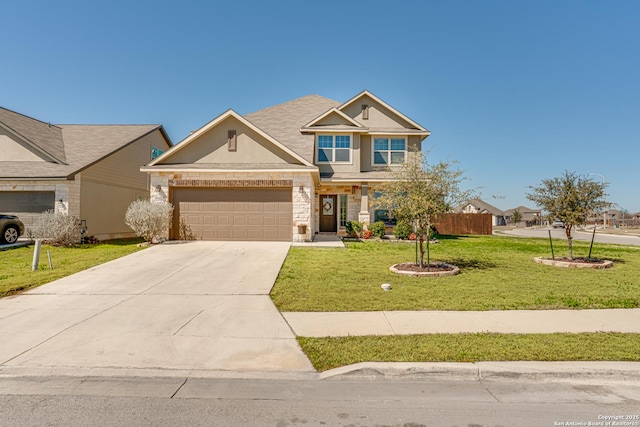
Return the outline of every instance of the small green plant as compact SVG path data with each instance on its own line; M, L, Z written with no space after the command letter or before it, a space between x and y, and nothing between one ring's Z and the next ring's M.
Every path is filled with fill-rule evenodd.
M353 220L355 221L348 221L345 225L347 234L351 237L355 237L358 238L360 237L363 230L363 225L361 222L357 221Z
M394 228L393 232L395 237L398 239L407 240L409 237L412 232L412 227L407 223L403 221L399 221Z
M383 238L385 234L385 225L383 221L378 221L371 224L369 225L368 229L371 231L372 235L379 238Z

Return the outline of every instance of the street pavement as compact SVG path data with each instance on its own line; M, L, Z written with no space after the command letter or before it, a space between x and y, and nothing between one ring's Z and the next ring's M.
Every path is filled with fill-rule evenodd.
M566 234L564 229L560 228L535 228L517 228L500 230L499 234L511 235L525 237L548 238L550 232L553 239L566 239ZM623 234L620 232L614 234L602 229L597 229L594 240L595 243L615 244L640 246L640 236L633 234ZM572 235L575 240L590 241L594 237L592 231L579 231L573 230Z

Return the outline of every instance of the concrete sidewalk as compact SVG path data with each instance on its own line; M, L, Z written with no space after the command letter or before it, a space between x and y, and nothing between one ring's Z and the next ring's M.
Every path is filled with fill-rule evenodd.
M600 309L596 310L537 310L469 311L395 311L373 312L282 312L283 316L296 335L308 337L382 335L432 334L439 333L476 333L485 332L508 333L546 333L563 332L570 333L593 332L611 332L640 333L640 309Z

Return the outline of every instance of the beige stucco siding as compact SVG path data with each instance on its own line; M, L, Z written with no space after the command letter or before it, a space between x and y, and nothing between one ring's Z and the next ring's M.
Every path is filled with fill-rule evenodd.
M397 116L397 115L367 96L363 96L362 98L350 105L342 111L347 115L367 127L388 128L413 128L414 126ZM369 106L369 118L365 120L362 117L362 105L365 104Z
M212 164L283 164L291 163L298 164L302 162L277 147L256 132L233 117L229 117L207 132L189 143L188 149L182 149L178 150L158 164L187 164L191 163ZM230 151L228 145L228 134L229 130L235 130L237 135L237 144L236 151Z
M105 239L121 237L132 237L135 233L125 224L125 214L128 207L131 203L139 198L148 198L148 190L144 188L140 190L104 183L96 182L83 178L80 193L82 201L79 218L85 220L88 228L87 233L101 239Z
M360 142L360 153L361 171L365 172L373 170L372 165L372 150L371 135L362 135Z
M353 124L343 117L338 114L334 112L325 117L314 124L316 126L320 126L341 125L348 125L353 126Z
M82 202L79 214L80 218L87 221L88 233L102 239L114 238L126 236L134 236L132 230L125 224L124 217L126 210L131 203L139 198L149 198L148 174L140 172L140 167L151 160L151 147L166 151L169 147L161 132L157 130L147 135L83 171L80 180L81 184L80 195Z
M159 129L120 150L92 166L82 172L83 179L101 183L110 184L132 189L144 190L148 188L148 178L146 173L140 172L140 167L147 163L151 160L151 148L154 147L167 151L168 147L166 141L162 136Z
M43 159L27 148L26 148L25 143L21 142L15 135L1 127L0 128L0 161L44 161Z

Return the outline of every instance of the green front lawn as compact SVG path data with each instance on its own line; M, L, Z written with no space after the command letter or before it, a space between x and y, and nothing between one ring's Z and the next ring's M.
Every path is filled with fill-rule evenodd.
M555 334L530 334L526 335L481 333L483 334L438 334L430 335L311 338L299 337L298 341L318 372L361 362L467 362L490 361L640 361L640 334L605 333Z
M137 245L142 242L142 239L122 239L108 241L94 245L79 245L75 247L55 247L43 245L41 249L38 271L31 271L34 250L34 246L24 247L8 250L0 251L0 297L15 294L109 261L137 251L143 249ZM51 255L53 270L49 267L47 249Z
M390 272L388 268L393 264L415 260L415 244L385 241L347 242L347 248L326 249L292 246L271 294L273 300L280 311L370 311L393 310L480 310L594 308L629 308L640 307L640 251L637 247L595 244L592 256L613 260L616 267L604 270L558 268L534 263L533 258L538 256L551 257L548 240L500 236L474 236L470 237L440 237L440 243L431 245L431 259L455 264L461 268L461 275L435 278L401 276ZM588 256L589 242L574 242L574 256ZM555 256L567 256L566 241L554 240ZM386 293L379 286L384 283L390 283L393 289Z

